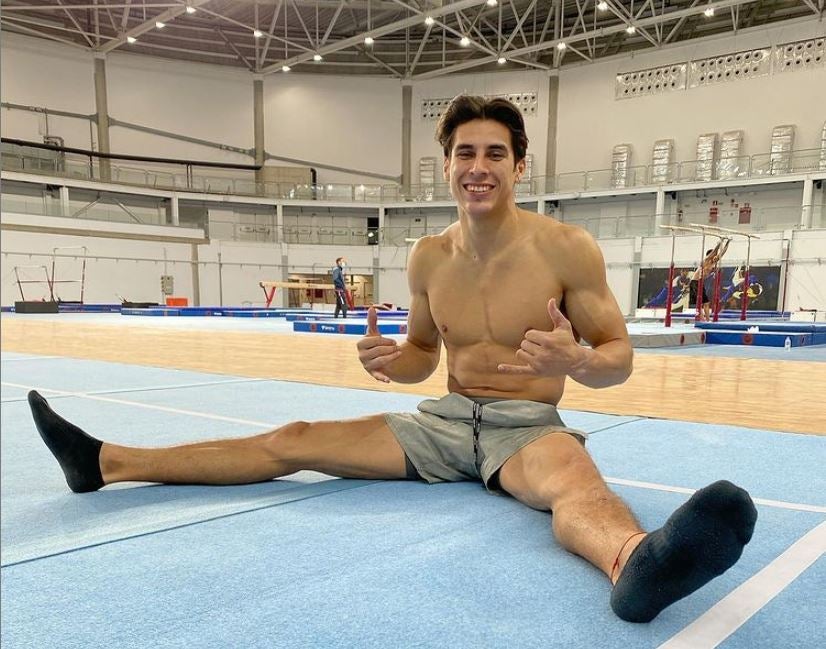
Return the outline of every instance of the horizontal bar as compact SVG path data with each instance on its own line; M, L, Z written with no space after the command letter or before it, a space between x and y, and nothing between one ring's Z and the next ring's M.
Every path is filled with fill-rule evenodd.
M725 232L739 235L744 236L751 238L760 238L759 235L747 233L737 230L712 226L706 226L694 224L689 224L695 227L706 229L715 230L721 232Z

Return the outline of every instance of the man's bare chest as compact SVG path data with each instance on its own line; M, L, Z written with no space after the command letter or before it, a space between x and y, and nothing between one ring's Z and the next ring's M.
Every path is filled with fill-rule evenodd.
M551 322L547 309L548 300L553 297L562 299L562 283L556 271L549 264L513 263L484 265L468 263L445 263L433 271L428 289L431 314L446 343L462 345L488 341L517 348L528 328L550 330Z

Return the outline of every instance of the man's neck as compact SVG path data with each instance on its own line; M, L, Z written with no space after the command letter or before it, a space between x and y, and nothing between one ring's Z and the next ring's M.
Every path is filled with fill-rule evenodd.
M518 221L520 210L514 203L504 210L499 212L492 212L482 216L471 216L460 209L459 214L459 220L461 236L461 246L463 250L475 258L486 258L507 246L510 242L514 240L519 232Z

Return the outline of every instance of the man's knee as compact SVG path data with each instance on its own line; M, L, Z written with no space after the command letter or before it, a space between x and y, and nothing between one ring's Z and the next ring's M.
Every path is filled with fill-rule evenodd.
M541 438L525 447L504 466L500 478L501 485L514 496L538 509L551 509L562 500L592 490L604 488L604 483L592 459L580 441L575 437L566 433L556 433Z
M268 453L275 459L288 462L299 460L306 451L311 442L308 434L310 426L309 422L303 421L294 421L274 431L267 437L266 446Z

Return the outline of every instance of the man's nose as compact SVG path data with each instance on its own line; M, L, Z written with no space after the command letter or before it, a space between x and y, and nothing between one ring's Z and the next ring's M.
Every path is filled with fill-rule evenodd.
M471 169L471 173L486 173L488 170L487 159L482 155L475 157Z

